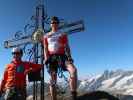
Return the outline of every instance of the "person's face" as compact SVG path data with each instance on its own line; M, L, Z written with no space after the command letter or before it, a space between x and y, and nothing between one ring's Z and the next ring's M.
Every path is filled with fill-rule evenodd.
M52 21L51 22L51 27L55 27L53 28L58 27L58 22L54 20Z
M22 58L22 54L19 52L15 52L13 53L12 54L14 59L19 60Z

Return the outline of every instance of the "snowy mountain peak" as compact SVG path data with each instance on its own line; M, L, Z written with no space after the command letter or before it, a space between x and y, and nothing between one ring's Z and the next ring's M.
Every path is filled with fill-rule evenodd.
M115 71L113 71L105 70L103 73L103 74L92 77L86 78L88 79L80 80L79 89L81 91L87 91L102 90L109 92L113 92L123 94L133 95L133 71L126 71L119 69Z

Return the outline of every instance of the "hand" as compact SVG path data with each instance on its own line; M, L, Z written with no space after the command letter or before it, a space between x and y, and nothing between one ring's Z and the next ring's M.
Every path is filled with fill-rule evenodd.
M68 57L68 62L69 60L72 64L74 61L71 57Z
M25 70L24 75L25 75L32 71L32 68L28 68L30 69Z

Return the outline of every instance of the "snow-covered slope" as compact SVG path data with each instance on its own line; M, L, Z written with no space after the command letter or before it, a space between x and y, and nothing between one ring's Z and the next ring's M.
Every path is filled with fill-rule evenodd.
M103 72L103 74L96 75L92 76L94 75L89 75L82 78L81 77L79 81L78 79L78 93L86 93L88 92L100 90L105 91L118 97L119 97L120 100L133 100L133 71L126 71L122 70L110 71L107 70ZM67 88L68 86L64 80L64 79L62 80L58 80L58 86L60 86L63 88L60 88L61 90L62 91L66 90L65 91L66 94L69 95L69 88ZM34 86L30 85L28 87L28 95L30 95L29 97L31 96L32 97L33 90L32 92L33 87ZM45 95L47 95L49 89L48 88L48 83L45 83ZM63 89L64 88L66 89Z
M133 95L133 71L126 71L122 70L110 71L106 70L105 72L104 70L104 73L100 75L94 76L84 79L80 80L79 89L78 87L79 91L87 91L102 90L109 92L121 94L128 95Z

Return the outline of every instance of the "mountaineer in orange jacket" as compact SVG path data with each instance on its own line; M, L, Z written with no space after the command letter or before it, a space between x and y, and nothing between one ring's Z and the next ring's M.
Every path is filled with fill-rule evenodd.
M12 52L13 58L12 62L6 66L6 69L5 69L3 78L1 82L0 89L1 94L3 92L5 93L4 98L6 100L26 100L26 74L32 71L36 71L40 70L43 65L39 64L35 64L30 62L25 62L21 60L22 56L23 56L23 52L21 48L15 47L17 48L13 48Z

